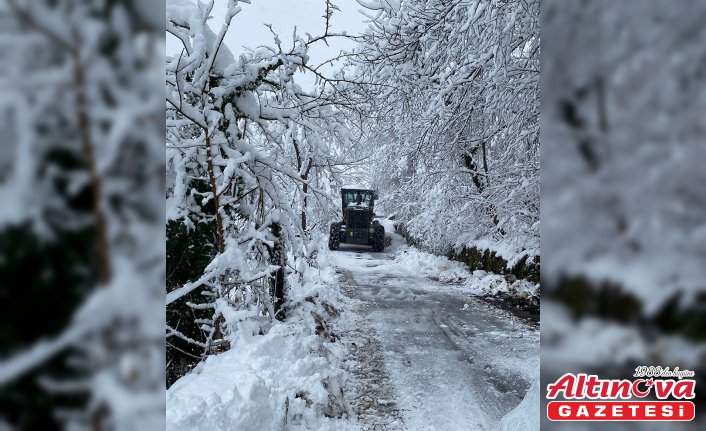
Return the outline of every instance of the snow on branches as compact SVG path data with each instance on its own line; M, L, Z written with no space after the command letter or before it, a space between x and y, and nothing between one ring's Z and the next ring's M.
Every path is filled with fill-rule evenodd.
M213 317L203 322L206 353L226 349L239 322L228 322L229 316L261 321L261 331L273 317L283 317L287 275L301 273L301 265L310 260L312 232L328 214L328 185L336 179L340 156L354 145L356 118L344 101L346 81L337 77L325 77L310 61L308 52L312 45L340 35L330 33L329 19L336 7L330 2L326 2L325 33L319 37L293 35L292 46L285 48L273 29L273 45L249 50L236 57L223 42L228 29L241 10L238 1L230 0L218 33L207 24L214 4L195 4L187 0L169 0L167 8L167 32L182 42L181 53L167 59L166 101L167 119L167 223L184 223L190 228L203 223L212 223L214 248L212 258L198 277L172 288L167 296L167 305L183 300L199 291L215 304ZM306 90L296 83L300 73L313 73L319 82L314 90ZM179 336L176 328L168 327L168 337ZM190 304L203 310L209 305ZM242 315L232 310L250 311Z
M494 2L485 0L471 2L434 0L425 2L359 2L367 11L371 24L359 47L360 55L355 61L364 80L375 83L365 87L372 113L367 135L373 152L375 179L389 211L394 211L407 222L410 233L436 252L446 252L450 247L473 246L495 249L509 260L523 254L539 254L539 1Z
M6 352L0 362L0 404L5 405L8 423L24 428L56 428L58 424L44 422L48 417L70 429L97 428L148 429L161 427L164 402L159 394L164 375L162 339L163 246L151 238L160 237L164 161L161 150L163 126L160 108L159 75L152 72L159 67L162 45L153 9L136 2L68 2L9 0L0 5L1 32L0 111L2 115L3 154L0 193L3 203L0 219L2 296L21 312L11 331L19 340L4 340ZM7 332L7 320L0 331ZM20 324L28 329L15 331ZM6 293L19 292L8 299ZM76 398L67 404L66 397Z

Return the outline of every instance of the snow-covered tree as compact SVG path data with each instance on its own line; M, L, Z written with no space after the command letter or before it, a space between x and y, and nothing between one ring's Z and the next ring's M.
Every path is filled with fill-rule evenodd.
M154 237L161 238L163 171L162 135L163 124L157 88L160 52L164 49L154 8L139 2L67 2L10 0L0 3L2 68L0 72L0 106L3 135L0 229L3 256L0 270L3 274L0 296L21 299L7 307L22 310L21 320L12 324L28 328L3 339L0 380L3 387L0 418L21 428L55 428L57 420L70 429L153 429L163 426L163 313L163 247ZM5 335L9 324L2 321L2 331Z
M701 114L706 106L702 68L706 57L702 24L706 11L704 2L686 0L677 2L606 2L550 1L543 3L543 29L549 54L543 64L542 123L543 154L542 161L543 252L545 263L542 275L547 294L547 310L556 310L541 328L552 344L543 344L552 355L561 350L560 356L575 363L589 362L596 367L601 360L613 367L631 363L679 363L682 368L700 362L696 341L704 339L704 276L706 191L702 185L706 177L702 162L706 154L704 121ZM612 353L604 359L580 345L614 322L602 343ZM577 319L575 326L567 323L567 317Z
M371 112L366 138L372 148L373 175L387 209L405 221L409 232L425 246L437 252L446 252L453 248L474 246L493 249L510 258L539 253L539 1L489 1L431 0L422 2L358 1L367 9L371 24L358 49L357 71L367 83L365 95Z
M348 82L340 76L324 76L316 65L309 64L309 47L335 37L346 37L330 32L329 19L336 6L325 1L325 29L323 35L300 37L295 32L291 46L285 47L273 30L273 46L251 49L236 57L222 41L241 10L240 2L231 0L217 33L208 24L214 2L195 4L187 0L169 0L167 10L167 32L182 42L181 53L167 59L167 221L170 226L182 226L195 232L206 224L212 232L212 258L200 274L189 274L190 280L180 280L168 289L167 302L170 313L167 341L183 351L186 345L196 346L188 353L193 357L198 350L204 355L229 349L237 333L250 334L266 331L273 318L284 318L288 275L297 276L310 261L316 246L311 234L331 217L330 187L336 182L346 155L354 148L359 128L353 107L347 105ZM184 313L173 311L184 303L197 313L198 330L182 331L176 325L186 325ZM296 81L303 72L317 76L316 89L303 89Z

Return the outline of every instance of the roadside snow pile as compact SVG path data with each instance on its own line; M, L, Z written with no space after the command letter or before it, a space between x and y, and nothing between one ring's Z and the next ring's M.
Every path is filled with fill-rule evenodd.
M460 283L470 279L472 275L464 264L460 262L453 261L443 256L439 256L424 252L412 247L408 247L395 255L394 260L397 265L411 272L417 273L442 282Z
M392 255L395 265L389 266L395 270L400 268L407 272L423 275L431 279L447 283L461 284L475 294L482 295L493 295L504 294L521 299L538 298L541 285L509 276L478 270L471 272L465 264L445 257L425 252L407 244L404 238L395 231L394 220L382 219L381 224L385 227L386 235L391 239L390 244L386 251Z
M500 422L500 431L539 431L540 427L540 419L539 415L540 407L540 399L539 394L540 380L538 375L524 398L518 406L503 417Z
M517 279L511 276L507 276L479 270L470 272L464 263L451 260L443 256L439 256L421 251L413 247L408 247L395 253L394 258L395 264L409 272L423 275L431 279L447 283L453 283L462 285L476 294L483 295L493 295L504 294L521 299L536 298L539 293L539 285L525 280Z
M484 271L480 270L473 271L473 277L469 281L475 291L485 294L494 295L501 293L506 293L514 297L525 299L538 296L540 285L531 282Z
M292 302L286 322L274 324L266 335L249 334L241 321L239 330L231 339L232 349L210 357L172 385L167 392L167 430L173 430L298 429L337 430L350 430L359 429L354 420L348 418L348 406L341 389L347 378L337 358L342 356L343 347L333 342L337 338L329 325L340 313L335 305L340 299L333 270L325 261L322 269L307 268L302 285L292 285ZM320 261L328 256L322 252Z

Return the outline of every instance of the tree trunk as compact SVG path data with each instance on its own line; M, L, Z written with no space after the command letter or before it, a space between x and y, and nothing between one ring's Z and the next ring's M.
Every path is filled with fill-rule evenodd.
M80 57L80 52L77 50L73 52L74 80L77 90L76 106L81 145L88 173L94 218L97 262L98 272L98 280L101 285L106 286L112 278L112 270L110 262L108 231L107 222L101 206L102 196L101 182L96 169L96 164L91 131L91 120L88 113L85 89L85 79L83 67Z
M223 253L225 250L225 245L222 216L220 212L220 205L214 169L213 160L212 161L213 156L210 144L210 140L207 135L206 139L207 161L207 168L214 206L215 210L216 226L218 237L218 249L219 253Z
M273 222L270 227L271 232L275 238L275 242L272 248L270 259L272 264L279 267L270 281L270 289L272 294L275 313L276 318L283 320L285 316L281 306L284 304L285 288L285 266L286 262L284 242L281 226L278 222Z
M302 187L303 200L301 216L301 224L302 232L306 232L307 226L307 218L306 214L307 208L307 196L309 187L307 182L309 178L309 173L312 167L313 163L313 159L310 158L306 169L302 176L302 180L305 181Z

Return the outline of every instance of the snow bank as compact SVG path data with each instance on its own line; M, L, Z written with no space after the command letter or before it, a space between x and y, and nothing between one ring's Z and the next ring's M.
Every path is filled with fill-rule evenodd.
M409 247L399 253L394 257L394 262L401 267L413 272L424 275L430 278L445 282L460 283L469 279L473 276L468 270L465 264L451 260L443 256L439 256L424 252L412 247Z
M360 429L353 420L347 418L347 404L341 389L347 378L338 361L341 347L317 334L321 321L314 316L324 316L330 323L338 313L336 308L340 295L332 269L325 260L327 255L321 252L322 268L307 268L302 284L294 283L292 287L292 307L286 322L274 324L267 334L247 337L239 336L233 339L234 345L229 351L210 357L172 385L167 392L167 430L255 430L298 429L339 430Z
M525 280L507 278L503 275L493 273L481 270L471 272L465 264L451 260L444 256L439 256L419 250L413 247L409 247L397 253L394 257L394 263L412 273L422 274L433 280L437 280L442 282L459 284L479 295L495 295L501 293L506 293L512 296L523 298L536 297L539 292L539 284L532 283Z
M523 298L535 297L539 295L539 291L540 285L523 280L507 278L503 275L488 272L481 270L475 270L471 281L473 288L480 293L494 295L500 293L506 293L512 296Z
M507 414L501 419L499 429L502 431L538 431L540 428L540 419L539 415L540 409L539 389L540 385L540 380L538 375L524 398L518 406Z
M210 357L192 373L178 380L167 392L167 430L197 430L281 429L285 424L295 430L298 425L305 429L337 429L340 421L323 417L316 408L328 403L329 392L324 386L324 379L336 379L341 377L326 357L320 354L320 340L310 325L276 325L266 336L253 337L252 343L247 344L241 343L225 353Z
M506 293L512 296L523 298L534 297L538 296L540 285L523 280L518 280L501 275L480 270L471 272L464 263L452 260L446 257L432 254L407 245L403 237L395 232L394 226L395 222L388 219L381 219L381 224L385 227L386 235L391 238L391 243L387 251L393 255L394 265L390 264L391 270L397 271L401 268L405 272L424 275L431 279L447 283L453 283L461 285L468 289L473 293L481 295L494 295L500 293Z

